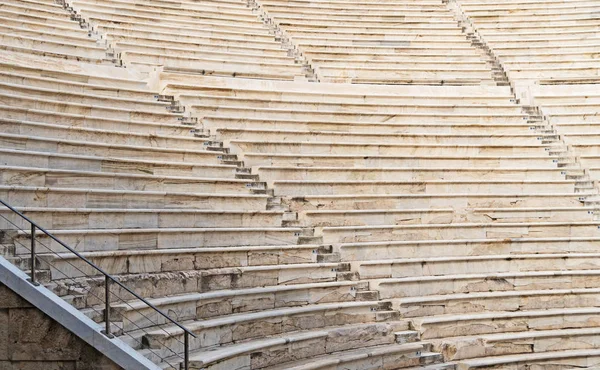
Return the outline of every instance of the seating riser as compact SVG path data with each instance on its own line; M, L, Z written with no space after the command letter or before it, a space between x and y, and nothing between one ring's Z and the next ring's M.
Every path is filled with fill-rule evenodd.
M424 194L457 193L475 193L479 194L492 193L537 193L541 194L560 193L572 193L576 196L573 182L549 182L550 186L543 186L539 183L506 183L498 182L489 184L472 182L468 183L414 183L404 184L399 182L355 184L349 183L337 183L333 182L327 183L287 183L275 182L275 195L300 197L314 195L374 194Z
M24 211L25 215L46 229L65 229L70 230L83 229L156 228L169 228L240 227L275 227L281 225L282 213L237 213L233 214L223 213L167 212L156 213L152 211L144 212L128 212L121 210L97 212L90 212L82 209L70 211ZM25 229L28 224L23 221L14 223ZM8 217L5 211L0 210L0 214ZM0 220L0 224L5 225L5 220Z
M362 261L397 258L419 258L424 256L437 257L450 257L484 255L491 256L501 254L513 254L517 255L527 253L593 253L598 251L594 246L594 241L582 240L534 241L524 242L507 240L487 243L479 241L446 244L442 243L408 243L396 245L392 244L386 245L385 243L366 245L337 245L334 250L339 251L342 262Z
M117 190L156 191L214 193L249 194L244 182L225 179L205 180L196 180L192 178L168 178L157 176L150 176L72 171L46 170L42 172L38 169L14 168L3 167L0 176L0 183L5 185L22 186L77 188Z
M379 78L383 79L388 78L391 80L398 79L414 79L449 80L465 78L468 79L491 79L491 74L487 71L480 71L476 70L470 71L425 71L419 71L385 70L365 70L346 68L343 67L339 68L329 67L325 65L317 68L317 72L321 75L330 78Z
M292 119L299 120L341 122L388 123L458 123L465 124L469 123L474 124L503 124L523 124L525 117L517 114L501 116L469 115L420 114L416 113L393 114L377 113L334 113L324 112L290 111L283 110L277 111L273 111L249 108L233 108L218 106L192 106L192 112L197 114L200 119L206 116L219 116L223 118L239 119L258 118L264 120L287 120Z
M531 131L530 126L526 125L450 125L428 124L424 125L398 124L380 124L361 123L353 124L337 123L329 124L325 122L301 123L275 121L270 124L262 121L236 121L227 127L218 129L218 133L224 138L228 137L253 138L255 134L253 130L262 130L261 135L269 130L300 131L312 131L314 137L334 137L338 139L341 135L348 134L344 140L350 139L364 143L369 134L378 134L380 138L386 135L396 135L396 144L398 141L397 135L401 134L426 136L431 135L479 135L485 130L490 136L494 135L498 137L505 136L518 136ZM217 127L221 126L218 119L206 118L203 122L209 127ZM319 135L314 131L322 131ZM325 131L332 131L335 133L329 133ZM286 132L286 138L290 134Z
M150 134L168 136L184 136L189 138L190 127L177 124L168 125L158 124L148 124L142 121L132 122L88 116L65 114L39 110L27 110L13 107L1 106L0 111L6 119L19 120L29 122L48 123L48 124L65 126L67 128L72 126L93 129L106 130L104 131L130 132L142 134Z
M323 233L324 243L344 243L401 240L407 241L412 240L447 240L469 238L477 239L494 238L556 237L569 237L600 236L600 232L596 224L570 225L525 225L520 226L501 224L494 224L490 225L481 225L477 227L444 227L437 228L430 226L419 228L383 228L363 229L359 227L347 229L334 229L324 228Z
M81 129L26 122L4 121L0 120L0 128L3 133L10 134L0 136L0 141L3 148L78 155L89 155L147 160L154 158L159 161L212 164L219 164L218 153L200 150L207 145L202 139L190 140L180 139L176 137L145 135L134 135L105 130L99 131L92 129ZM71 140L75 133L78 141L65 142L61 140ZM172 151L168 148L177 148Z
M66 37L86 37L88 33L84 31L84 30L66 27L55 26L38 22L33 21L29 22L25 20L21 20L13 19L5 13L0 12L0 16L5 27L12 27L33 30L31 31L40 32L55 33L59 32Z
M0 35L0 43L2 49L11 50L32 50L32 53L37 54L52 53L58 56L65 55L69 59L81 58L88 61L93 61L99 63L107 56L104 49L85 47L81 45L58 44L51 44L46 42L41 39L28 39L21 37L17 37L10 35Z
M96 257L89 257L94 263L108 273L114 275L175 273L182 270L186 271L253 266L266 266L316 262L316 255L312 249L299 249L274 249L259 251L247 250L223 251L213 252L209 251L189 253L183 253L178 249L177 253L169 254L166 250L162 255L152 254L108 257L104 258ZM52 279L64 279L65 275L74 278L86 276L98 276L98 271L78 259L63 259L50 255L40 256L40 267L50 269ZM267 276L273 276L272 272L262 272ZM260 274L255 274L256 279L260 279ZM253 275L250 271L245 275ZM213 272L214 277L220 275ZM210 312L208 305L206 312ZM224 273L222 277L229 276ZM166 295L170 295L167 291Z
M141 63L153 65L164 65L173 68L185 68L211 71L213 75L228 76L234 73L244 76L264 76L268 78L269 76L290 75L301 75L301 65L287 64L268 65L258 64L253 64L235 61L219 60L205 60L197 59L179 58L169 55L163 55L145 54L127 51L122 53L122 60L127 63Z
M298 215L298 222L302 225L308 227L338 226L361 225L382 225L423 224L440 224L449 223L464 219L450 210L443 212L413 211L413 212L400 211L396 213L391 212L387 213L357 214L348 213L332 214L327 213L323 214L319 214L311 213Z
M178 124L178 115L167 113L157 113L140 111L118 110L97 106L85 105L78 105L53 101L43 101L30 98L24 99L17 96L10 96L4 95L2 98L3 105L4 104L21 109L28 109L43 110L53 112L59 112L78 115L92 116L122 120L129 122L134 121L142 121L151 123Z
M237 366L247 366L236 368L258 369L304 358L312 358L318 355L357 348L361 348L363 340L373 345L394 343L394 331L408 329L403 322L390 322L373 324L355 325L334 329L320 337L308 340L298 341L260 349L244 355L237 355L224 361L208 364L192 361L190 365L192 369L223 370L229 370ZM390 362L396 364L402 363L395 357ZM382 368L380 363L376 362L374 368ZM377 361L377 357L368 357L372 361Z
M425 264L421 261L416 261L412 263L399 263L363 264L357 263L361 279L394 278L415 277L441 275L450 275L458 271L467 271L474 274L520 272L557 270L555 271L582 270L587 269L594 270L600 266L600 260L597 256L591 257L566 257L562 256L554 257L550 255L544 258L522 258L515 256L510 259L496 259L465 261L429 261Z
M187 45L174 42L149 42L145 40L119 40L111 39L111 44L118 50L152 54L169 55L186 58L226 58L231 61L249 62L262 63L260 62L281 63L294 63L294 59L288 55L288 51L281 49L270 50L258 49L254 49L226 46L219 46L216 41L214 45L198 45L196 42L194 49L190 50L185 48Z
M38 22L43 23L49 25L53 25L63 27L69 27L75 29L80 29L79 24L70 20L69 18L56 18L48 17L47 14L41 15L37 15L33 13L24 13L20 10L15 8L16 9L9 10L5 9L0 11L0 16L12 19L16 21L20 20L28 22Z
M451 323L424 323L420 328L421 338L425 340L448 338L459 336L468 336L501 333L508 333L523 332L531 330L548 330L581 328L596 327L600 326L597 319L597 314L591 313L576 314L571 313L567 313L563 315L549 316L532 316L488 319L467 320Z
M290 180L321 181L397 181L401 179L405 181L432 181L442 178L466 180L540 180L551 180L558 181L566 177L560 170L549 170L536 169L526 170L515 169L505 170L501 169L479 170L463 170L450 168L443 170L422 168L424 170L414 169L375 169L369 170L345 168L341 168L334 171L330 169L300 168L296 169L261 167L255 172L260 175L261 181Z
M132 100L126 101L119 100L103 96L92 96L76 95L71 92L66 92L63 94L59 91L54 90L50 91L38 90L30 88L21 88L11 85L4 85L0 84L0 93L5 94L14 94L15 97L22 96L29 98L38 97L42 99L55 100L59 100L64 102L89 105L96 107L105 107L126 109L134 111L140 111L153 112L159 114L163 114L167 113L167 108L171 104L154 102L136 101Z
M269 108L294 110L335 111L345 115L352 112L381 114L386 113L423 113L430 114L435 113L492 114L521 114L521 109L517 106L512 106L508 104L495 106L483 106L472 103L467 100L463 102L450 99L446 102L440 101L438 106L435 101L430 103L408 100L404 103L385 104L383 101L379 107L376 103L358 103L347 102L333 103L306 101L291 101L286 98L277 100L255 99L248 97L240 97L232 99L227 96L223 97L210 94L205 94L198 96L182 95L178 97L184 104L212 106L237 106L241 108L250 106L254 108ZM460 104L459 106L453 105L455 103ZM304 96L301 98L309 98Z
M464 155L472 156L481 155L493 156L522 155L542 155L545 151L542 145L535 137L531 140L540 143L524 144L520 146L484 145L477 146L471 145L448 145L431 143L383 144L365 144L309 142L256 142L232 141L228 143L231 147L232 152L239 153L249 152L254 153L274 153L324 155L338 154L343 155L366 155L431 156L435 155L444 156L453 155L451 156Z
M580 349L596 349L600 344L600 338L596 335L582 335L578 336L518 339L493 342L491 343L484 341L477 343L472 340L468 340L462 341L458 340L454 341L448 340L442 342L445 349L443 353L445 358L452 360L458 360L479 357L508 355L512 354L527 353L535 353L566 350ZM440 349L437 344L434 340L434 349Z
M304 157L283 157L255 154L243 155L244 164L249 167L284 166L290 166L307 167L318 166L348 168L348 167L363 168L392 167L424 167L422 168L432 167L463 168L473 167L484 168L525 168L529 167L544 168L556 168L556 164L549 158L517 158L479 159L475 158L455 159L445 159L441 158L437 159L396 157L386 158L372 158L356 157L352 158Z
M114 192L95 192L88 189L64 189L58 192L47 188L20 188L16 187L10 190L4 188L0 190L0 198L15 206L38 207L62 207L85 208L116 208L141 209L150 207L155 208L197 209L220 210L262 210L266 209L267 198L254 196L240 197L235 197L228 195L207 195L165 194L141 193L134 194L120 191Z
M468 208L489 208L496 207L500 208L523 207L545 207L551 204L555 207L577 207L582 204L578 197L565 194L558 196L531 195L527 196L513 195L515 196L495 194L488 196L484 195L477 197L470 194L459 193L455 196L442 194L435 197L421 196L410 196L394 195L371 198L367 197L363 198L359 195L350 193L345 197L322 197L316 196L302 197L301 199L285 198L284 204L289 205L290 209L297 212L316 210L357 210L380 209L396 209L400 210L426 208L452 208L457 210Z
M173 248L222 247L240 245L279 245L296 244L298 229L227 229L221 230L217 228L206 231L201 231L194 229L187 231L180 230L176 231L163 230L159 231L144 231L130 232L119 230L112 233L103 232L99 230L86 230L85 234L75 233L65 233L56 230L52 230L55 236L71 247L83 252L146 249L151 250ZM41 243L45 244L47 248L41 248L40 252L44 253L53 252L66 252L64 247L46 237L38 237ZM16 245L15 255L29 254L28 244L29 236L22 235L15 238Z
M234 341L254 338L258 335L275 335L300 330L315 329L323 327L338 325L349 325L361 323L374 322L376 314L370 311L370 307L363 308L330 310L326 313L318 312L308 314L279 317L251 322L243 323L211 329L197 330L198 338L190 338L190 350L192 350L230 343ZM184 352L182 343L183 335L176 335L168 336L164 335L145 335L144 338L149 341L150 348L160 348L165 346L178 352ZM387 337L385 342L390 343ZM257 331L258 326L261 330Z
M111 9L93 9L93 5L83 4L79 4L72 2L73 7L86 18L89 18L95 24L94 20L98 18L110 22L135 22L146 23L147 25L156 24L158 27L163 26L179 27L184 26L198 29L207 28L211 29L244 31L249 32L266 33L266 27L260 23L258 19L249 20L237 19L216 19L196 17L186 17L183 15L171 16L167 14L156 13L150 14L137 14L133 11L124 10L113 14Z
M591 271L589 275L575 274L577 275L568 275L566 272L561 275L549 275L534 277L524 277L500 278L493 274L489 274L489 278L474 278L454 280L422 280L400 283L400 282L380 284L371 284L369 289L378 289L380 293L380 299L424 296L431 295L461 293L490 292L506 291L568 289L584 288L593 285L598 279L598 275Z
M235 31L227 28L223 30L216 29L212 29L208 27L198 27L198 29L182 28L175 26L171 26L141 23L131 21L125 22L115 22L97 17L92 16L90 19L95 25L99 31L109 33L113 30L127 34L137 34L141 32L147 34L157 33L161 34L165 33L177 38L181 37L186 39L190 37L233 37L237 39L255 40L264 42L273 40L273 37L266 32L261 32L255 31L251 32Z
M222 272L213 272L209 274L203 270L192 271L188 270L183 273L181 269L172 265L173 272L157 273L128 274L119 276L119 281L139 295L146 298L161 298L181 294L192 294L225 290L257 288L265 286L283 286L287 285L335 282L336 274L331 265L320 266L315 263L314 267L305 266L291 269L262 269L255 271L241 271L233 272L229 269ZM80 300L82 307L102 306L104 302L104 279L100 277L65 279L64 275L56 273L59 280L53 280L51 285L54 292L60 296L71 294L83 295ZM115 297L115 304L121 303L132 300L131 294L113 284L110 291Z
M117 159L71 158L55 157L37 152L16 151L12 152L5 152L0 150L5 165L14 166L80 171L91 171L104 173L127 174L148 174L158 176L183 176L190 177L201 176L205 178L234 178L235 168L215 165L214 167L205 166L183 165L179 165L154 163L140 163L121 161Z
M422 124L399 123L395 124L360 122L349 122L329 123L325 121L319 122L314 122L267 120L243 120L245 119L234 120L226 118L210 117L205 117L202 121L204 126L208 128L222 129L223 133L227 130L278 130L325 131L338 131L341 133L349 132L357 134L362 133L371 133L375 132L379 133L400 134L404 133L417 134L421 133L440 134L480 134L487 124L468 124L464 125L458 124L454 125L450 124L443 125L426 122ZM525 127L513 125L489 124L489 128L486 128L491 135L496 135L503 134L507 135L522 134L528 132L530 126Z

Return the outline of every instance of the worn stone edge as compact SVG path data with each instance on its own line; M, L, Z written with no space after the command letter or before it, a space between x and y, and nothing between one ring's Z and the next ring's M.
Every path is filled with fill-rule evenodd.
M96 323L60 298L43 286L34 286L27 281L29 276L0 256L0 282L6 286L77 336L121 367L128 370L160 370L160 368L118 338L110 339L101 333L101 325Z

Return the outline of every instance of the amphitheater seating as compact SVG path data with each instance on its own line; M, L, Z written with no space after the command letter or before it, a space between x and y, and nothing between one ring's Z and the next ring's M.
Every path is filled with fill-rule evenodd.
M504 0L493 4L476 0L457 0L462 10L469 18L477 32L493 51L514 84L540 83L545 84L598 83L599 79L599 71L596 58L600 45L596 38L599 21L597 14L600 7L597 3L586 1L556 1L552 0L536 1Z
M105 41L115 50L125 64L143 70L158 66L183 73L193 73L250 78L292 80L296 78L304 78L302 67L282 46L269 29L246 5L243 1L211 1L202 3L190 2L150 1L152 2L78 0L70 3L74 10L90 23L93 30L106 37Z
M600 239L596 123L598 99L595 85L530 85L531 102L521 103L510 86L495 86L492 67L479 49L467 39L449 5L439 2L256 1L74 0L62 7L49 0L6 0L0 9L0 172L0 199L5 200L199 336L190 341L192 369L430 369L522 369L521 365L562 369L599 366ZM573 5L574 11L564 13L564 34L591 26L593 19L571 27L570 22L595 4L547 1L488 4L459 0L460 7L506 68L512 81L553 79L590 80L570 72L517 73L500 44L514 41L506 51L517 55L541 47L551 28L524 19L542 8L544 22L563 22L553 15ZM114 329L120 339L165 369L181 369L184 332L118 286L112 285ZM39 234L39 277L46 287L99 323L103 321L104 276L50 239ZM30 270L29 235L0 219L2 255L24 270ZM28 225L0 208L0 214L25 230ZM321 83L305 81L311 73L304 63L309 62ZM555 68L533 55L537 68Z
M478 50L472 47L454 19L452 14L441 1L387 1L383 2L367 1L355 2L331 1L265 0L256 2L265 13L297 49L298 53L307 59L322 82L339 82L389 84L430 84L437 85L494 84L489 66Z

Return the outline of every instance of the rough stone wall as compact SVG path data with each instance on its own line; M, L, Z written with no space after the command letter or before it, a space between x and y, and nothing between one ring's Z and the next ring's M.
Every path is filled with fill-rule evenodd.
M109 359L58 323L15 293L0 282L0 370L113 370L122 369Z

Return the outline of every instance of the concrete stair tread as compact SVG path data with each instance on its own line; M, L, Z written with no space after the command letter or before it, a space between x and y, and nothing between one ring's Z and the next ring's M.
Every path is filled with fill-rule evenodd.
M541 143L535 144L517 143L513 145L503 144L443 144L415 143L397 143L399 144L383 143L355 142L346 143L318 141L320 142L302 141L273 141L263 142L248 140L241 140L235 139L228 142L238 145L243 144L258 144L263 143L272 145L275 144L287 145L320 146L347 146L351 147L356 146L364 147L366 146L389 147L396 147L400 148L405 147L414 147L449 148L482 148L523 147L544 147ZM532 135L531 138L537 138L539 135Z

